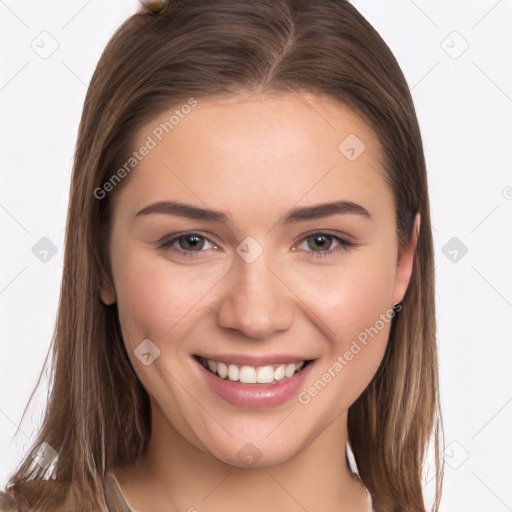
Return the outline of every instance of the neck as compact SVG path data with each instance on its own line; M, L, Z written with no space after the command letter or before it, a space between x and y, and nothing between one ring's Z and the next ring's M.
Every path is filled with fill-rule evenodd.
M291 459L276 465L263 467L236 467L223 462L184 439L167 420L158 405L152 401L152 433L147 452L143 458L135 464L114 470L129 505L137 512L149 510L156 512L185 510L192 512L214 511L239 512L259 510L271 510L277 512L310 510L364 512L371 512L371 499L360 479L346 466L346 413L339 416L318 436L316 440Z

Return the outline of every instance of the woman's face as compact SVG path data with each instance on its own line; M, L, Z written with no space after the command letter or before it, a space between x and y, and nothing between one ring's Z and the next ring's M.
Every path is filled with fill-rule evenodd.
M290 95L198 100L196 106L166 112L142 128L137 138L137 163L115 197L110 250L114 290L104 287L101 298L107 303L117 302L120 323L131 364L168 427L193 446L231 464L260 466L286 461L311 444L336 418L340 418L371 381L383 357L393 316L392 306L403 298L410 277L414 246L398 255L394 198L383 177L378 140L366 124L344 105L313 94Z

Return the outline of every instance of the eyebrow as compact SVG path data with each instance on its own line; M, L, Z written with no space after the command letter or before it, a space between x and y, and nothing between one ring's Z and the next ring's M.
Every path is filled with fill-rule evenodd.
M350 201L339 201L329 203L297 208L290 210L281 221L282 224L287 224L304 221L313 220L335 215L344 214L358 215L372 221L372 217L366 208L360 205ZM135 218L152 214L165 214L178 216L193 219L217 222L225 224L229 224L229 217L226 213L216 210L203 208L175 201L159 201L144 208L136 213Z

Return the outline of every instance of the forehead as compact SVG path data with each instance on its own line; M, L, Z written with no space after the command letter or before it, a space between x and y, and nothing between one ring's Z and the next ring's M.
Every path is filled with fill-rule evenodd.
M268 94L254 94L197 99L191 108L178 105L160 114L141 128L136 137L135 148L141 148L151 140L150 147L130 176L128 186L120 193L134 210L154 201L180 198L203 203L216 208L232 210L238 214L293 205L301 201L314 202L340 199L374 201L380 196L392 202L391 192L385 182L378 139L369 126L349 107L328 97L306 93Z

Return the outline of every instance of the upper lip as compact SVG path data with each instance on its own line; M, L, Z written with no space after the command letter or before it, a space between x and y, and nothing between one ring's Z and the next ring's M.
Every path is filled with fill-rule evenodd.
M283 363L283 364L296 363L313 360L315 358L306 358L300 355L280 354L249 355L245 354L221 354L217 355L209 354L198 354L194 357L220 362L237 364L237 365L260 366Z

